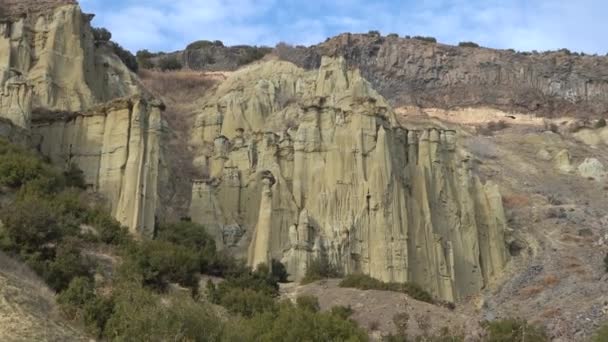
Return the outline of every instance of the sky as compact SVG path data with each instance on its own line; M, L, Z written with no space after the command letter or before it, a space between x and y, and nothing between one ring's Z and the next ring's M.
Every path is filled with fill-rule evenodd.
M603 0L369 0L105 0L79 0L84 12L97 14L92 25L109 29L113 35L113 39L130 50L171 51L182 49L191 42L198 40L221 40L227 45L245 44L274 46L279 42L307 45L323 42L326 38L345 32L360 33L377 30L385 34L434 36L442 43L453 44L463 41L473 41L483 46L495 48L511 48L522 51L568 49L575 51L605 55L608 51L608 1Z

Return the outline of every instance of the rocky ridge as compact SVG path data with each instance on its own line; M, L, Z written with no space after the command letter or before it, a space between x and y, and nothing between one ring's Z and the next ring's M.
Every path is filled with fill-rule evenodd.
M492 107L508 111L528 113L554 117L565 116L594 117L605 116L608 111L608 57L575 54L565 50L541 53L519 53L512 50L501 50L476 47L458 47L412 38L401 38L396 35L382 36L376 33L364 34L345 33L330 39L323 43L306 48L300 47L278 46L274 52L284 59L306 68L318 68L322 56L343 56L350 66L360 69L363 77L396 107L409 105L432 108L451 108L475 106Z

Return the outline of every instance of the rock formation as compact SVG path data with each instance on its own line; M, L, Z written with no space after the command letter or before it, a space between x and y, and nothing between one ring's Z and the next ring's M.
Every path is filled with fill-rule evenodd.
M318 68L322 56L343 56L351 66L359 68L364 78L395 106L411 105L424 107L447 108L475 106L493 107L506 110L550 116L570 115L587 117L604 115L608 109L608 57L581 55L564 50L541 53L518 53L512 50L502 50L474 47L457 47L410 38L400 38L396 36L383 37L378 34L355 34L345 33L309 48L289 48L285 46L277 47L276 52L282 58L307 68Z
M142 92L137 79L114 53L107 42L96 41L90 23L92 16L81 13L79 6L70 1L42 1L22 7L23 2L7 1L9 15L0 24L0 114L9 127L2 130L3 136L14 136L16 131L25 136L21 140L29 140L42 152L61 167L75 164L82 169L89 185L108 199L115 217L122 223L130 227L135 234L152 235L158 198L157 189L159 178L161 117L160 112L161 105L152 101ZM28 11L17 15L19 8L24 8Z
M419 284L445 300L454 300L479 291L499 275L508 258L505 248L505 219L497 186L490 184L483 185L471 172L470 158L458 147L456 132L430 126L422 130L401 126L387 103L356 70L348 69L344 58L323 58L318 70L306 71L286 62L274 61L252 65L236 72L205 98L203 109L197 118L191 141L197 152L196 164L209 176L194 183L190 215L194 221L205 224L213 231L220 245L248 258L251 266L274 259L281 260L295 279L303 277L308 263L317 258L323 258L347 273L362 272L386 281L411 281Z

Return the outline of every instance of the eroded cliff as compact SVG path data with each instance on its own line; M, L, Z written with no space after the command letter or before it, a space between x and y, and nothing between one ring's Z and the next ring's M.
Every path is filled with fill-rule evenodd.
M0 114L10 127L3 129L3 136L12 136L17 132L60 166L70 167L74 163L85 172L85 177L91 188L106 197L116 218L137 234L152 236L158 198L157 186L160 182L158 168L161 161L160 134L162 130L161 105L146 95L137 78L114 53L109 43L96 40L90 24L91 16L82 13L79 6L71 1L44 1L23 6L21 2L8 1L2 4L9 14L0 24Z
M453 300L477 292L499 275L508 258L505 249L505 221L500 193L495 185L481 183L472 173L469 159L458 146L456 132L431 126L425 128L401 126L387 103L356 70L349 70L344 59L323 58L319 70L305 71L290 63L275 61L253 65L237 71L205 98L204 108L197 118L191 140L197 151L196 165L206 171L208 177L194 182L191 209L191 218L211 228L222 246L247 256L250 266L275 258L286 264L289 272L296 279L304 275L307 265L316 258L324 258L347 273L362 272L386 281L411 281L421 285L442 299Z

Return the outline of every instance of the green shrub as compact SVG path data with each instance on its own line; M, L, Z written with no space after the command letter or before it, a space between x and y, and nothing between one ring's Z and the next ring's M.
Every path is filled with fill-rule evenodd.
M222 294L219 303L232 313L242 315L246 317L250 317L257 314L272 310L275 308L275 301L273 297L265 293L256 291L249 289L231 288Z
M203 49L213 47L224 47L224 45L222 41L216 40L212 42L213 41L205 40L200 40L189 44L186 48L186 50L192 50Z
M606 127L607 123L605 118L601 118L595 123L594 127L597 129L601 128Z
M86 277L75 277L70 283L67 289L61 292L58 297L58 302L61 306L61 309L68 320L81 321L88 332L97 337L101 337L105 324L112 314L114 304L112 300L96 296L94 285L91 279Z
M110 298L104 298L99 296L98 295L84 304L83 309L83 322L88 332L93 335L101 338L107 322L112 316L114 308L114 301Z
M44 270L40 270L47 284L58 292L68 288L72 280L77 277L91 277L92 263L81 254L79 246L74 240L65 240L57 247L55 259L45 262Z
M129 51L125 49L117 43L111 41L113 51L119 58L127 67L131 71L136 73L139 69L137 58Z
M460 47L466 47L477 48L481 47L476 43L472 42L461 42L457 45Z
M213 310L200 303L195 302L187 296L173 296L166 298L162 301L160 297L152 292L132 283L119 285L115 292L113 313L105 325L104 336L107 340L118 341L216 341L220 339L223 325L219 319L213 315Z
M94 285L90 278L86 277L76 277L70 281L68 288L61 292L57 298L57 302L61 305L62 310L69 319L75 319L81 308L86 304L95 298Z
M87 215L84 222L94 227L98 234L98 240L104 243L114 245L120 245L131 241L131 237L126 227L123 226L104 210L99 208L91 209L87 211Z
M159 68L163 71L170 71L179 70L183 67L181 62L174 56L168 56L170 57L165 57L160 60L159 63Z
M317 297L310 295L304 295L297 297L296 302L296 303L299 309L308 310L314 312L318 312L320 309L320 305Z
M358 327L356 323L348 319L343 318L330 312L315 312L299 308L290 303L284 302L279 305L277 312L268 312L256 315L252 319L233 322L231 326L226 327L225 340L252 341L368 341L368 337L364 330Z
M307 267L306 272L304 277L301 281L301 284L307 284L316 281L328 278L338 278L342 275L339 270L329 263L327 259L322 257L312 261Z
M284 283L288 282L288 277L289 275L285 267L280 261L273 259L272 259L271 263L272 275L276 280L276 281L280 283Z
M368 290L373 289L378 290L400 292L404 293L417 300L432 303L434 302L433 297L418 285L411 283L386 283L363 274L351 274L344 278L339 285L341 287L346 287L355 288L363 290Z
M155 54L154 54L149 51L144 49L145 50L140 50L136 52L136 59L139 67L145 69L150 69L154 67L154 63L150 59L157 55Z
M605 326L600 327L595 333L592 339L592 342L603 342L608 341L608 325L603 325Z
M354 312L352 308L349 306L336 306L331 308L330 312L334 315L342 318L343 319L347 319L351 317Z
M486 341L491 342L544 342L549 340L545 332L539 327L531 325L524 320L518 319L504 319L483 323L487 334Z
M412 39L414 39L426 42L433 43L437 43L437 42L436 38L432 37L420 36L413 36Z
M140 275L144 285L160 291L164 291L170 282L174 282L196 291L198 284L199 258L197 254L188 248L174 244L170 242L157 240L146 240L133 245L129 249L127 256L126 266Z
M240 66L248 64L261 59L273 50L271 48L263 47L253 47L249 46L247 47L243 47L237 60L237 64Z
M68 187L72 187L76 188L85 189L86 187L86 183L84 177L84 172L75 164L70 164L70 166L67 170L63 172L63 176L65 180L65 185Z
M52 256L55 244L61 239L62 235L61 228L58 223L59 220L54 209L49 201L42 198L37 198L33 196L29 196L4 207L0 211L0 219L4 226L0 235L2 235L2 249L8 252L11 252L25 256L36 254L44 258ZM36 211L31 209L36 207Z
M102 41L107 42L111 40L112 36L111 32L110 32L105 28L94 28L92 29L94 40L97 41Z
M28 183L37 181L44 192L51 192L63 186L61 174L49 165L43 162L39 156L32 152L12 144L3 139L0 139L0 184L14 188L18 188Z
M159 226L157 233L157 240L167 241L180 246L187 248L198 255L200 267L199 268L201 272L206 273L209 271L216 258L216 248L215 241L212 236L207 233L204 226L188 221L180 221L180 222L162 225Z

